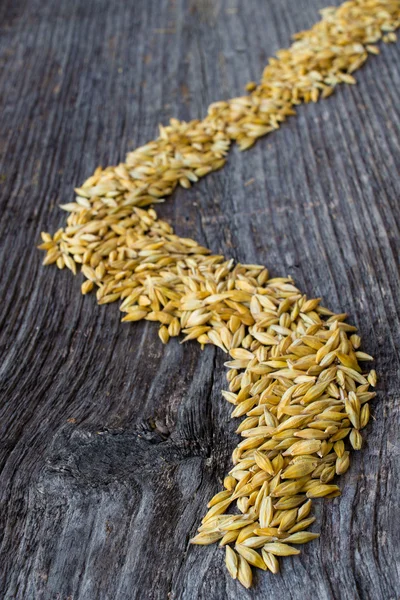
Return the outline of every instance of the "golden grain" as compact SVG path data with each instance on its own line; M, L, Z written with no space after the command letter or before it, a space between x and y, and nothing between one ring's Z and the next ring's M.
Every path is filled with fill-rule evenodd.
M226 547L226 556L225 561L228 571L233 579L237 579L236 578L238 574L238 563L239 563L237 554L234 551L228 544Z
M348 470L350 462L344 439L357 451L363 445L360 431L370 419L369 401L374 398L377 378L375 370L364 373L359 363L373 358L360 350L361 340L354 327L345 323L346 314L335 314L320 305L320 298L307 299L289 278L271 278L263 265L242 265L210 252L193 240L177 236L169 224L159 219L150 204L161 202L179 186L186 188L224 165L231 143L235 140L242 151L252 146L256 139L278 129L299 103L327 98L339 83L355 84L353 72L364 63L368 55L380 53L375 43L381 38L393 43L400 18L398 0L351 0L336 8L324 8L321 19L311 30L296 34L294 44L269 61L259 85L248 84L249 95L211 104L205 119L185 123L172 118L168 126L161 126L158 138L128 154L125 162L115 167L99 168L76 191L75 201L61 205L67 214L67 225L52 235L42 232L40 248L46 251L44 264L81 272L86 279L81 288L83 295L95 290L99 305L120 301L124 322L146 319L160 323L159 338L164 343L184 332L182 343L196 339L201 345L214 344L230 355L227 363L229 389L222 394L233 406L232 417L246 417L236 431L244 438L232 454L234 468L224 480L224 490L213 496L193 544L204 545L218 542L226 548L226 565L230 574L248 588L252 582L251 565L277 573L280 567L276 557L300 553L286 542L303 544L319 536L305 531L313 522L310 498L335 497L341 490L329 481ZM225 514L233 501L243 514Z
M264 550L269 553L278 556L287 556L299 554L301 550L291 547L291 546L281 542L275 542L269 543L264 545Z
M237 572L237 577L242 585L247 588L251 587L252 583L252 572L251 568L249 564L243 556L239 556L239 564Z

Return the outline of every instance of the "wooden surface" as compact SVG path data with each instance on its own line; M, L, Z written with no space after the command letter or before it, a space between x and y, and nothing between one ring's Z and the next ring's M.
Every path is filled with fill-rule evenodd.
M285 558L281 575L258 573L253 590L247 591L225 573L222 550L188 546L210 498L229 469L231 452L237 442L229 406L219 394L225 386L224 354L214 347L201 352L197 343L161 345L154 323L122 324L117 305L97 307L94 297L80 296L80 277L41 266L43 255L34 249L41 231L60 227L64 217L57 205L72 198L71 190L98 166L119 162L127 151L155 137L158 124L173 116L185 119L203 116L210 102L240 94L246 81L258 78L268 56L289 43L289 35L314 23L326 0L112 0L3 0L0 5L1 179L0 347L1 353L0 598L7 600L206 600L239 599L397 600L399 596L399 357L395 347L399 339L400 103L400 44L387 46L357 74L358 86L343 86L330 100L299 108L298 115L243 155L234 149L226 167L188 190L181 190L158 211L175 225L177 231L239 261L265 263L274 275L291 275L308 296L320 296L331 309L348 312L363 336L365 350L375 356L381 379L364 450L354 455L350 471L339 480L344 494L335 500L317 503L317 523L322 539L307 546L299 557Z

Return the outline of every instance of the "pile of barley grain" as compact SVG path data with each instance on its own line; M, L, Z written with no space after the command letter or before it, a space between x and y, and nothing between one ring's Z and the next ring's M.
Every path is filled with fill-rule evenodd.
M160 137L127 155L126 163L98 170L76 191L76 201L62 206L69 214L66 227L53 234L43 233L40 248L47 251L44 264L56 263L60 269L67 267L75 273L78 264L87 280L81 285L84 295L96 288L99 305L121 300L122 321L152 320L160 323L159 335L163 343L183 332L184 339L217 345L233 359L227 362L229 389L222 394L234 407L232 417L245 417L237 430L244 439L233 452L234 467L224 482L225 489L213 498L193 543L208 544L219 541L226 549L226 563L230 574L248 588L253 577L250 565L278 572L277 556L298 554L297 546L318 536L305 530L315 521L310 515L312 498L338 496L339 488L331 481L349 468L349 453L343 441L347 438L354 449L362 448L361 430L369 420L369 401L375 394L368 389L376 384L375 370L364 375L358 363L372 358L359 350L360 339L342 314L334 314L319 305L319 299L307 300L288 278L269 279L268 272L263 266L235 264L211 253L192 240L176 236L168 223L157 219L156 211L142 207L163 200L178 184L186 188L203 176L223 166L232 139L244 150L250 147L256 139L279 127L297 104L328 97L339 82L355 83L352 73L363 64L369 53L378 54L377 40L396 41L394 30L400 25L400 4L398 0L352 0L338 7L322 10L322 20L310 30L297 34L291 47L270 60L259 85L248 84L249 95L210 105L206 119L185 123L172 119L169 126L160 128ZM226 513L235 502L240 514Z

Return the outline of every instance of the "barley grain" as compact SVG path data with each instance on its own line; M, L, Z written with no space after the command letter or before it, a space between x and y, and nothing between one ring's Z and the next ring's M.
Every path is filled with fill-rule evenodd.
M300 293L290 278L271 278L263 265L241 265L210 252L193 240L177 236L149 205L161 202L179 186L186 188L224 165L231 143L235 140L242 151L252 146L258 138L276 130L294 111L296 105L328 97L340 83L355 84L353 72L363 64L369 54L378 54L377 40L393 42L400 19L398 0L351 0L336 8L323 9L322 18L311 30L297 34L291 47L270 60L259 85L252 83L246 87L250 94L210 105L206 118L185 123L174 119L160 129L158 138L128 154L125 162L115 167L99 168L76 191L75 201L61 205L68 215L66 227L52 235L42 232L40 248L46 251L44 264L81 272L86 279L81 288L84 295L95 289L99 305L121 300L122 322L149 320L160 323L159 336L163 343L183 332L182 344L195 339L203 346L213 343L231 356L227 362L229 390L222 393L233 406L232 417L246 417L236 431L244 438L232 454L234 468L224 480L224 489L213 497L193 544L205 545L217 542L226 547L226 564L230 574L248 588L253 580L250 564L276 573L280 568L276 557L300 553L286 542L303 544L319 536L305 531L314 521L309 498L334 497L341 493L331 478L346 472L351 462L344 441L347 437L354 450L362 447L360 429L367 425L370 415L368 402L376 395L368 389L378 383L375 369L366 374L358 363L372 360L371 356L359 350L361 341L354 327L345 323L346 314L334 314L320 304L320 298L310 299ZM235 500L241 515L224 514Z

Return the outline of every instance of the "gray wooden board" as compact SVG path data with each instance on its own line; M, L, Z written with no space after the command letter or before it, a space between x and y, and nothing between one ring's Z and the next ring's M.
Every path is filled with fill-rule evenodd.
M97 306L94 297L80 296L81 277L40 266L43 255L34 249L41 230L54 230L63 224L64 215L56 206L73 198L71 191L98 166L120 162L127 151L155 137L159 121L201 117L210 102L240 94L246 81L259 78L268 56L289 43L290 34L314 24L324 0L63 0L2 0L0 5L1 177L0 245L1 249L1 362L0 597L7 600L254 599L398 600L400 519L398 506L399 454L399 312L400 80L399 44L387 46L357 74L358 86L344 86L326 102L300 107L297 116L245 154L233 149L226 167L187 190L179 190L159 211L179 232L239 261L265 263L276 276L290 274L309 297L320 296L334 311L347 311L363 336L365 350L376 356L381 385L363 451L353 455L351 470L339 480L344 494L335 500L315 503L320 540L307 545L301 555L283 560L281 574L256 573L254 588L248 592L226 574L222 550L189 546L210 497L219 490L237 440L228 405L219 394L226 385L223 352L210 346L202 352L196 343L161 345L154 323L121 324L117 305Z

